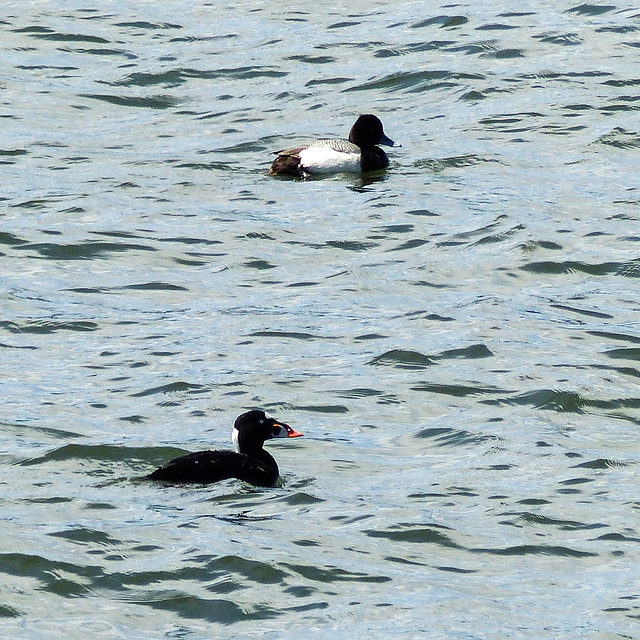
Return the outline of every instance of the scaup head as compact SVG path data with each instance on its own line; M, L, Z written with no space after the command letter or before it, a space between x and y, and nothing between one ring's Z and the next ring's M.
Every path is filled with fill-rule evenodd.
M397 145L384 132L382 123L378 117L372 114L364 114L360 115L352 127L349 134L349 141L361 148L370 148L380 144L393 147Z

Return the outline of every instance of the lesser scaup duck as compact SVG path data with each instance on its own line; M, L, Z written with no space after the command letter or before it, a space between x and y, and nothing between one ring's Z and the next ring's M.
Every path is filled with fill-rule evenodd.
M278 465L275 460L263 447L265 440L275 438L295 438L303 435L286 424L278 421L269 414L260 410L254 410L242 414L235 421L231 438L237 451L204 451L192 453L173 459L150 474L145 478L174 483L191 483L208 484L231 478L236 478L255 485L269 487L274 485L279 475Z
M270 169L271 175L288 175L305 178L309 175L346 172L367 172L386 168L389 162L386 153L376 145L381 144L393 147L397 145L384 133L380 119L371 113L360 116L351 128L348 141L341 139L320 139L305 146L284 150L279 152Z

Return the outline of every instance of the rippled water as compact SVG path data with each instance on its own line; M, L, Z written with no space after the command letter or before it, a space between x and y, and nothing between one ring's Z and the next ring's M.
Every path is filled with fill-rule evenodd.
M499 3L370 2L363 8L256 1L224 6L178 1L158 3L5 3L0 21L3 57L0 79L2 413L0 637L33 639L262 638L640 638L639 365L639 207L640 11L633 5L535 1L520 11ZM265 491L231 481L212 487L166 487L135 480L179 452L228 446L234 416L262 406L306 433L303 439L270 446L283 471L280 486ZM389 135L400 143L385 174L296 181L267 176L272 152L312 136L344 136L362 111L379 114Z

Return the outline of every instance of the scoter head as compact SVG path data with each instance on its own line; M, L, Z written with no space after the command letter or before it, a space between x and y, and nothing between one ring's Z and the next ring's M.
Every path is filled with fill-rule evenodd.
M361 148L370 148L380 144L393 147L398 145L386 135L383 130L383 126L380 120L377 116L370 114L359 115L359 117L351 129L349 136L349 141Z
M233 443L237 452L244 453L253 449L261 448L265 440L275 438L290 438L299 437L303 435L288 425L275 419L272 415L260 410L253 410L240 415L236 420L234 426L232 435Z

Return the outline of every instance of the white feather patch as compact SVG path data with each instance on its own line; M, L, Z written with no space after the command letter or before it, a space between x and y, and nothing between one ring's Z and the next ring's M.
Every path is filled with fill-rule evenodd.
M238 429L234 427L232 433L232 441L236 452L240 454L239 445L239 433Z
M361 171L361 157L360 153L352 153L336 150L326 146L312 146L300 151L299 155L301 168L308 173L357 172Z

